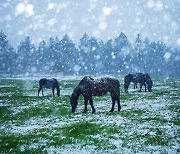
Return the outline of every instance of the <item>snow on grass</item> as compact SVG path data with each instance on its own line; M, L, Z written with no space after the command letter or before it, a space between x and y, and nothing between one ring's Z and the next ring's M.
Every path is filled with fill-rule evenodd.
M71 113L71 108L68 96L78 82L78 80L61 80L61 97L51 97L51 91L48 90L45 97L37 97L36 94L38 86L36 81L30 79L28 81L20 80L8 79L3 81L0 91L3 91L3 96L0 96L0 131L2 132L0 136L0 151L7 153L11 151L18 152L23 152L27 151L31 152L64 153L118 153L148 153L146 152L157 153L161 152L164 153L178 153L179 149L179 113L180 109L179 104L179 96L178 92L180 83L179 80L155 80L152 93L146 92L139 93L137 89L132 89L129 94L121 93L121 102L122 110L118 112L116 103L115 112L111 113L107 112L111 109L111 99L109 94L102 97L94 97L94 105L96 109L96 114L91 114L90 104L88 107L88 111L86 114L82 114L84 107L83 99L81 97L75 114ZM4 89L3 85L8 85L9 82L11 86L7 89Z

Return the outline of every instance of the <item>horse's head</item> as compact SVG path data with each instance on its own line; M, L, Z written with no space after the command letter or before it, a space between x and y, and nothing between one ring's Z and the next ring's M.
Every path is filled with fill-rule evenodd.
M77 107L78 101L76 100L78 99L73 96L69 96L70 100L70 102L72 109L73 114L74 113Z
M130 82L133 82L133 75L131 74L129 74L125 76L124 81L124 87L125 93L128 93L128 89Z
M151 92L152 92L152 86L153 85L149 84L147 86L148 91Z
M145 75L146 85L147 83L147 88L149 92L152 92L152 89L153 83L149 75L146 73Z
M124 89L125 93L128 93L128 90L129 84L127 83L124 84Z

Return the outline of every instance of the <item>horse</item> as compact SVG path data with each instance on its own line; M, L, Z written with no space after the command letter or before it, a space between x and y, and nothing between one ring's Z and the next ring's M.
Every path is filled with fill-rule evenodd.
M109 92L111 96L112 100L112 107L110 111L108 112L113 112L114 110L115 102L117 101L118 106L118 110L119 112L121 108L120 101L120 84L118 79L109 77L106 77L95 79L89 76L85 76L74 89L71 96L69 96L72 109L73 114L74 113L77 107L79 95L83 95L84 99L84 103L85 107L83 113L85 113L87 112L87 108L88 100L90 104L92 109L92 113L95 113L95 108L94 108L92 96L102 96Z
M38 97L40 92L42 89L42 96L44 96L43 93L43 88L52 89L52 93L54 97L54 91L56 87L57 93L58 98L60 95L60 90L58 82L55 78L49 79L43 78L39 80L39 84L38 95Z
M135 74L129 74L125 76L124 81L124 87L125 93L128 93L128 88L131 82L135 83L134 84L134 89L137 88L137 83L141 84L140 85L140 91L139 89L140 93L142 90L142 86L144 86L145 87L145 91L146 93L146 86L149 92L153 91L152 90L153 83L149 75L150 74L144 73L146 74L141 73L137 73Z

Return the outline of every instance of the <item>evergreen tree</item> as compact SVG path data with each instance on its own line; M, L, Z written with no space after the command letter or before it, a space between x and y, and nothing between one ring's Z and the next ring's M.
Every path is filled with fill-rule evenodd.
M74 71L74 65L76 65L77 64L78 54L77 50L74 43L73 42L69 37L68 35L65 35L61 41L60 42L60 59L59 59L61 62L61 67L64 73L67 74L71 73L71 75Z
M114 42L113 43L113 50L112 54L113 66L114 69L112 70L116 71L113 73L117 74L116 73L128 68L127 65L129 65L128 59L126 57L129 53L129 42L126 35L125 34L121 32L119 36L120 37L115 38Z
M10 45L5 34L1 30L0 35L0 61L1 65L0 70L0 74L8 74L13 75L15 72L15 68L16 64L15 59L16 61L16 55L17 57L15 49Z
M104 74L114 73L113 72L113 70L112 72L113 68L113 65L112 60L114 55L113 55L112 40L113 39L110 39L105 43L104 48L104 71L103 69Z
M82 38L81 37L79 45L80 59L79 57L80 62L79 63L81 67L80 73L85 74L91 74L92 70L92 58L94 57L91 57L92 53L92 48L90 44L90 39L88 35L86 34L84 34Z
M19 73L28 73L32 72L32 68L33 68L35 64L35 60L34 57L35 59L36 50L34 44L32 44L32 41L29 36L27 36L24 41L20 42L20 44L18 46L17 55L18 53L17 64L18 62L18 67L17 69Z
M0 35L0 61L1 65L0 70L0 74L16 75L24 73L37 73L37 72L46 74L55 73L62 73L65 75L73 74L82 75L111 74L145 72L154 75L158 76L162 75L167 76L180 76L180 52L178 48L174 49L167 47L164 43L160 42L150 42L149 38L142 39L139 33L133 44L130 44L125 34L121 33L113 42L111 38L105 43L101 42L103 41L98 42L95 37L90 37L86 34L84 34L79 43L78 49L76 49L75 45L71 39L66 34L60 41L58 37L54 38L50 38L48 44L44 41L40 42L37 51L29 36L26 37L24 41L20 42L17 48L17 53L14 49L9 43L5 34L1 30Z
M49 48L46 42L45 41L41 41L43 42L40 42L37 50L36 59L36 65L39 72L42 73L48 71L47 62L48 64L48 59L47 55L48 55Z

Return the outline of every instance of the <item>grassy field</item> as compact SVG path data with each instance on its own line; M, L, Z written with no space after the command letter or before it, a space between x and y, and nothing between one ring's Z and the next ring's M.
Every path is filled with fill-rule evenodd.
M154 82L153 93L146 92L139 93L138 89L129 88L129 94L125 94L123 88L123 82L121 78L121 100L122 110L117 113L117 103L116 106L115 112L111 113L107 112L111 109L111 99L109 94L102 97L94 97L94 105L96 109L96 113L91 115L91 109L89 104L88 109L88 113L84 114L82 113L84 106L82 97L80 97L78 107L75 114L71 113L71 108L68 97L79 80L77 79L59 80L61 91L61 97L51 97L51 90L45 90L45 97L37 97L38 84L38 80L34 79L0 79L0 153L85 153L180 153L180 80L175 79L153 80Z

